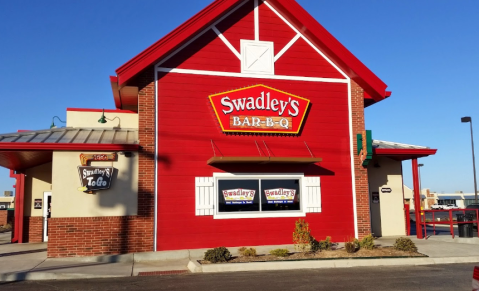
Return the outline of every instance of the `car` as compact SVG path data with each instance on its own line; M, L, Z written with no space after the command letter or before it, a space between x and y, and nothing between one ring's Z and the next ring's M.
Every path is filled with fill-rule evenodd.
M448 205L441 205L443 210L449 210L452 208Z
M457 205L453 204L447 204L447 207L449 207L449 209L459 209L459 207Z
M439 210L443 209L443 205L436 204L432 204L434 205L431 205L431 209L434 210Z

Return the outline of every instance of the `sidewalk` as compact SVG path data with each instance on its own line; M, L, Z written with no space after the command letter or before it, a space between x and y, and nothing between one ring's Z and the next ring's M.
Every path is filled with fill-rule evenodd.
M414 265L479 262L479 249L475 243L462 243L449 237L449 241L445 236L438 239L419 240L411 236L411 238L417 245L419 252L429 256L428 258L368 259L349 259L314 261L279 262L238 264L213 264L206 266L199 265L196 261L201 258L205 250L191 250L156 252L94 257L51 259L46 258L46 243L28 244L8 244L10 233L0 234L0 281L39 280L100 278L115 277L178 274L192 272L222 272L289 269L322 268L333 268L388 265ZM394 244L395 238L381 238L376 240L376 244L384 246L390 246ZM231 252L235 254L238 248L230 248ZM263 252L262 247L256 247L259 253Z

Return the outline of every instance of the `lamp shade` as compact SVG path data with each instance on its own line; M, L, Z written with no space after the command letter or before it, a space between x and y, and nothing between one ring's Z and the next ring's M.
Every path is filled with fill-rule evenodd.
M106 123L107 123L107 121L104 114L104 109L103 109L101 118L98 120L98 122L103 124Z

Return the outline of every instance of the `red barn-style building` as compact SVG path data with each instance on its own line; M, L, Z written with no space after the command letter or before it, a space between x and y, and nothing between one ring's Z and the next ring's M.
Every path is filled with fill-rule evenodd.
M139 139L144 151L156 155L140 158L140 176L148 177L144 196L155 193L155 238L157 250L212 247L222 245L232 246L282 244L291 243L291 232L295 219L306 218L318 239L328 235L337 241L349 236L363 236L371 232L367 183L367 173L355 151L356 134L364 131L364 108L387 97L386 85L358 60L294 1L248 1L216 1L194 17L118 69L115 88L138 86L139 96L122 98L121 89L116 100L120 108L139 107ZM280 99L287 101L289 96L298 96L307 100L299 109L305 115L301 125L300 116L278 115L279 111L238 108L239 103L271 94L271 100ZM293 116L293 126L300 126L291 131L253 126L224 126L234 116ZM242 188L255 190L254 204L227 205L221 191ZM294 204L268 204L264 192L268 188L296 188ZM229 96L233 108L226 106L224 98ZM151 209L152 202L148 200L145 206ZM209 96L220 99L215 103Z
M26 170L42 167L42 173L49 172L50 176L42 180L46 185L41 193L50 193L52 207L42 223L34 207L16 216L16 240L22 242L21 233L27 234L31 241L42 241L41 233L48 229L48 257L56 257L207 248L222 246L247 246L291 244L294 224L299 218L307 220L317 240L331 235L333 241L342 241L348 237L362 237L371 233L370 198L367 162L374 152L358 142L358 134L365 137L364 108L389 97L387 86L293 0L216 0L192 18L116 70L117 76L110 78L116 109L103 112L111 124L118 117L118 126L100 129L98 123L85 123L90 116L99 115L102 110L68 109L66 129L19 133L18 139L0 140L15 148L17 157L30 153L28 166L13 163L14 157L6 158L2 165L16 171L11 174L29 189L37 189L38 183L24 181ZM109 190L83 184L79 186L77 168L79 155L83 155L82 166L92 166L109 165L115 170ZM17 189L19 199L40 201L21 184ZM425 149L417 154L413 149L407 153L409 159L434 153ZM45 135L45 140L25 138L27 134ZM84 181L95 170L82 168ZM78 205L91 205L83 212L74 208ZM393 149L386 155L402 155ZM51 157L45 156L45 150L51 151ZM35 177L35 169L26 177ZM402 197L397 207L402 211Z

